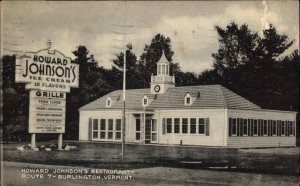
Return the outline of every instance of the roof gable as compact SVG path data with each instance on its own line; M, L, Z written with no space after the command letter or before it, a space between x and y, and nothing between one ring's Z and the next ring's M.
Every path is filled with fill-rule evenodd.
M161 57L157 63L160 64L169 64L170 63L167 59L164 52L163 50L162 55Z

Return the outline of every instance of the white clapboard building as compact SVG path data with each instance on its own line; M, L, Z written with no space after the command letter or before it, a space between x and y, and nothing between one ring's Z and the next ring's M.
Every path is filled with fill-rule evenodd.
M126 143L149 144L180 145L215 146L226 147L265 147L296 146L296 138L295 134L296 128L296 113L292 112L275 110L267 110L263 109L251 102L220 85L205 85L195 86L175 87L175 77L169 75L169 63L163 54L160 60L157 64L157 75L151 77L151 82L150 89L134 89L126 90L126 114L125 137ZM86 141L121 142L122 136L121 126L122 112L122 90L116 90L80 108L79 140Z

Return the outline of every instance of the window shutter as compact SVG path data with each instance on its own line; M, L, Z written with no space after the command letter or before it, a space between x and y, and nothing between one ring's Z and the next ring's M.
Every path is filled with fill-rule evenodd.
M91 141L92 139L92 126L93 128L92 123L92 118L89 118L88 127L88 140Z
M253 136L253 129L254 131L253 126L253 119L250 119L250 124L249 122L250 128L250 136Z
M295 121L292 121L292 135L295 136Z
M209 129L210 127L209 118L206 118L206 136L209 136Z
M250 119L247 120L248 128L248 136L251 136L251 130Z
M261 136L261 129L260 131L261 127L261 119L258 119L257 122L258 136Z
M165 124L166 119L164 117L162 120L162 134L165 134L166 126L166 122Z
M268 136L272 136L272 121L270 120L268 120Z
M264 135L263 130L264 124L264 120L261 119L260 122L260 126L259 127L260 131L260 135L263 136Z
M237 130L237 136L241 136L240 133L240 119L238 118L236 118Z
M285 136L289 136L289 122L288 121L284 121L285 125Z
M229 118L229 136L233 135L232 134L231 127L232 129L232 118Z
M240 132L240 136L243 136L243 119L241 118L239 118Z

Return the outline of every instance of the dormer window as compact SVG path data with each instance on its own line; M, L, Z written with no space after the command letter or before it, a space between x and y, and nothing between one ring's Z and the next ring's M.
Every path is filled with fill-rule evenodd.
M142 105L144 106L148 106L148 98L145 96L143 99Z
M191 105L192 101L191 99L192 99L190 95L191 94L187 94L185 97L185 103L183 104L187 105Z
M106 107L111 107L111 98L109 96L106 101Z
M186 93L186 94L184 98L184 105L189 106L193 104L199 97L198 96L198 92L190 92Z
M186 99L186 104L190 104L191 103L190 99L192 98L188 97Z
M184 105L189 106L193 104L196 100L200 99L200 93L199 91L197 92L188 92L185 94L184 101Z

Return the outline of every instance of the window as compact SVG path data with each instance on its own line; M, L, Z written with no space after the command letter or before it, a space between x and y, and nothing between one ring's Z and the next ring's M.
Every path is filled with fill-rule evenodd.
M184 105L191 105L192 103L192 98L188 92L185 96L184 101Z
M162 65L162 73L164 76L165 72L165 65Z
M175 118L174 121L174 133L180 133L180 119L179 118Z
M203 118L199 118L198 125L198 133L201 134L205 134L205 119Z
M93 136L93 139L98 139L99 135L98 136L99 130L98 123L98 119L93 119L93 134L92 132Z
M205 120L206 125L205 128L206 129L205 134L207 136L209 136L210 126L210 120L211 119L207 118Z
M166 132L166 118L162 118L162 134L165 134Z
M285 121L281 121L281 136L284 136L286 131L285 130Z
M105 130L106 128L106 120L105 119L101 119L101 124L100 128L101 130Z
M196 132L196 118L191 118L190 121L190 132L191 134L195 134Z
M108 137L106 138L110 139L113 139L113 119L108 119Z
M258 122L255 118L254 120L253 125L253 136L258 136Z
M183 118L182 121L182 133L188 133L188 119L187 118Z
M274 120L272 120L272 135L275 136L277 135L277 130L276 121Z
M108 139L113 139L113 132L108 132Z
M106 130L105 132L106 128L106 120L104 119L99 120L101 121L100 126L100 139L106 139Z
M151 127L152 132L156 132L157 130L157 120L156 119L152 119L152 129Z
M172 133L172 119L171 118L167 118L167 128L166 132L168 133Z
M108 119L108 130L113 130L113 119Z
M152 121L151 134L151 141L157 141L157 120L155 119L150 120Z
M144 98L143 103L145 105L149 104L148 103L148 99L146 98Z
M170 66L166 65L166 73L168 76L169 72L169 67Z
M92 140L93 136L92 138L93 134L93 127L92 118L89 118L88 121L88 126L89 130L88 135L88 140Z
M93 119L93 130L98 130L98 119Z
M115 135L116 140L120 140L121 138L121 132L116 132L116 137Z
M111 107L111 98L109 96L106 101L106 107Z
M121 119L116 119L116 129L115 138L116 140L120 140L121 138Z
M294 136L295 135L294 130L294 122L290 121L289 122L289 132L290 136Z
M232 125L231 132L232 136L237 136L237 120L238 119L234 118L232 120Z
M186 104L190 104L190 97L187 97L186 100Z
M140 131L141 133L140 129L141 131L140 124L140 119L136 119L136 140L140 140Z
M248 126L247 119L242 119L243 123L243 136L248 136Z
M121 131L121 119L116 119L116 131Z
M295 134L295 128L294 124L290 121L273 120L257 119L232 118L229 118L229 136L294 136ZM202 135L203 131L207 131L207 127L208 117L204 120L203 118L199 118L198 128L198 132Z
M161 65L158 65L158 74L161 74Z
M263 120L263 136L268 136L268 127L267 120Z

